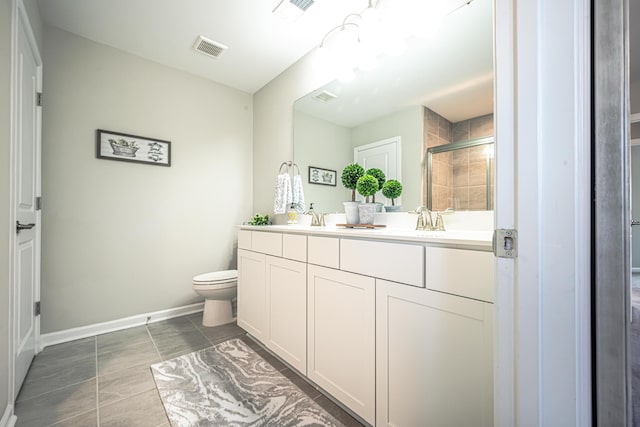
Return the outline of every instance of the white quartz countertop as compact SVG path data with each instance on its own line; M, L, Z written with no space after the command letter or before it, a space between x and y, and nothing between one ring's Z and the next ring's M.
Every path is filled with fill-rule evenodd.
M296 224L288 225L253 226L243 225L239 229L268 232L277 232L324 236L358 238L377 240L398 241L423 243L434 246L455 247L487 251L492 251L492 230L470 230L424 231L400 228L378 228L374 229L348 228L333 225L322 227Z

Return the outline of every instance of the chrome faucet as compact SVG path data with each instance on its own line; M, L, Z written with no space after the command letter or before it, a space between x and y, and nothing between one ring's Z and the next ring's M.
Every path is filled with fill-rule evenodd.
M431 215L431 211L423 206L419 206L415 211L418 215L417 225L416 226L416 230L434 231L434 228Z
M305 213L312 215L311 226L325 226L325 220L324 218L325 214L318 214L313 208L313 202L312 204L311 202L309 210Z

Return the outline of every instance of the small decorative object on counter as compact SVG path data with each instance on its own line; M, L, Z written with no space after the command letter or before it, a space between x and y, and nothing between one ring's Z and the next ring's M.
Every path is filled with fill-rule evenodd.
M288 216L287 223L290 224L297 224L297 212L295 204L292 203L288 211Z
M399 205L395 205L395 201L401 194L403 189L402 185L399 181L395 180L389 180L383 184L382 191L383 194L386 198L391 199L392 205L390 206L385 206L385 212L396 212L400 211L402 207Z
M358 205L359 210L360 224L373 224L375 212L375 204L369 202L370 198L379 190L378 180L373 175L364 175L357 181L357 189L358 193L365 197L365 203Z
M342 170L341 180L345 188L352 190L352 198L350 202L344 202L345 212L347 223L352 224L359 224L359 215L358 206L360 202L356 200L356 188L359 177L360 179L364 174L364 168L358 164L354 163L347 166Z
M376 178L378 182L378 191L382 189L384 184L386 180L386 176L383 171L377 168L371 168L366 170L365 174L370 175ZM372 196L372 203L376 204L376 212L382 212L382 203L376 203L376 192Z
M269 217L267 214L263 215L256 213L247 223L248 225L259 226L270 225L270 222Z

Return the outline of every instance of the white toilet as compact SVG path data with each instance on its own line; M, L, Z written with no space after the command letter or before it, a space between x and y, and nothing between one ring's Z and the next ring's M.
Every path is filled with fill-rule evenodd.
M207 327L217 326L233 322L234 320L232 308L232 299L236 297L237 293L237 270L227 270L201 274L193 277L193 290L205 298L203 318L202 324Z

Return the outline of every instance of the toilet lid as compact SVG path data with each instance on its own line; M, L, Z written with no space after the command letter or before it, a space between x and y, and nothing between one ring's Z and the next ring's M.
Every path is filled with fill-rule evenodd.
M222 282L237 279L237 270L225 270L223 271L219 271L206 273L198 275L193 278L193 282L205 283L218 282Z

